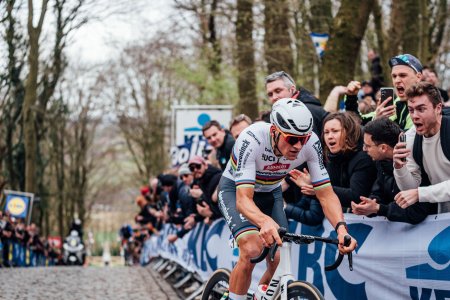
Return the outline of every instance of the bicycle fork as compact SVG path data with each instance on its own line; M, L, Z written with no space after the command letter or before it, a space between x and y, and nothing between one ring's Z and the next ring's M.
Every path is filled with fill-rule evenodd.
M281 300L287 300L287 287L290 282L295 280L291 268L291 257L290 252L291 248L291 244L285 241L280 249L280 260L276 270L265 292L258 290L254 293L254 300L271 300L275 299L278 294L281 294Z

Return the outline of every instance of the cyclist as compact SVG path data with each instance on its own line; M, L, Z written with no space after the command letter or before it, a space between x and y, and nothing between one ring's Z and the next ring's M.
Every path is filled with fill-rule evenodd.
M344 236L348 234L340 203L330 184L328 174L323 163L321 144L316 134L312 132L313 120L311 113L299 99L284 98L277 101L273 106L270 117L271 123L258 122L245 129L239 136L234 147L229 161L219 184L219 207L239 247L239 259L230 276L229 290L229 299L237 300L246 299L246 295L251 282L251 275L255 265L250 262L250 258L258 255L263 247L267 247L275 243L281 246L282 242L277 231L280 226L287 228L288 223L283 208L283 202L281 188L281 181L291 170L303 163L307 162L313 185L325 215L329 221L336 229L340 243L339 248L340 253L347 253L356 248L356 242L353 238L349 247L343 246ZM260 280L260 284L267 284L276 269L279 259L279 255L273 263L268 260L268 268Z

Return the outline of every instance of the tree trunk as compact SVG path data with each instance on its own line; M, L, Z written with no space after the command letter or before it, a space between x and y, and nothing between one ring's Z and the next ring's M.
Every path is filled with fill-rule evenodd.
M310 90L314 90L315 88L316 75L314 71L318 68L319 62L314 45L305 24L308 19L308 13L305 5L299 5L299 11L294 13L294 30L296 50L294 64L294 73L292 75L297 85L304 87Z
M380 58L380 62L382 66L382 75L385 83L388 87L392 84L391 80L390 71L389 73L390 68L388 62L390 56L390 51L386 48L388 44L384 43L388 40L383 24L383 16L381 8L378 0L375 0L373 7L373 14L375 26L375 31L377 36L378 46L378 53Z
M264 3L265 7L264 11L265 19L264 21L265 33L264 43L265 57L267 64L268 74L282 70L292 74L294 73L293 52L291 46L291 40L289 34L289 23L285 13L289 11L289 6L287 0L265 0Z
M428 29L429 31L428 41L429 47L429 52L428 57L425 58L425 62L430 62L430 65L434 65L438 56L441 45L444 40L445 29L447 25L448 16L450 12L448 7L447 0L438 0L437 6L436 13L430 20L434 20Z
M323 103L332 89L335 85L345 85L353 78L355 67L355 59L358 55L360 49L361 41L364 35L370 13L371 13L374 0L355 1L349 0L343 0L340 8L334 22L327 48L323 57L323 63L320 81L321 85L320 93Z
M407 20L407 30L404 30L402 36L403 53L409 53L413 55L417 56L419 52L420 40L420 36L418 36L420 32L420 9L418 0L408 0L404 1L401 1L405 4L403 12L404 16L403 15L404 20Z
M419 25L419 29L418 33L419 37L419 49L417 54L420 61L425 64L429 64L430 53L429 55L430 46L429 41L430 43L429 34L428 34L430 27L430 19L429 21L430 14L428 10L428 0L419 0L420 10L419 19L418 21Z
M252 34L253 32L253 14L252 10L253 6L253 0L237 0L237 7L236 37L237 45L237 58L238 80L238 86L240 99L238 107L238 111L245 114L254 119L258 116L258 104L256 94L256 73L254 54L254 46Z
M36 113L37 89L38 87L37 80L39 72L39 38L41 33L48 2L48 0L42 0L42 8L38 23L36 27L33 26L33 0L28 0L28 27L29 45L28 62L29 72L27 78L25 89L25 96L23 110L23 123L25 152L25 191L28 192L35 193L37 188L36 181L36 166L37 148L36 127L35 129Z
M400 52L404 52L401 50L401 46L403 43L403 34L406 24L404 17L403 11L406 9L405 6L406 5L404 1L392 1L391 8L390 23L389 30L387 34L387 44L385 49L388 59L396 55L400 54Z
M315 0L310 2L310 16L308 19L309 24L311 33L330 34L331 27L333 22L332 9L332 4L330 0ZM313 92L318 95L320 93L319 76L321 73L321 61L316 52L315 47L310 36L306 33L305 39L307 42L308 52L301 51L309 55L305 58L310 61L305 63L312 66L307 66L307 71L313 73L314 82L312 86L305 86L308 88L315 91Z

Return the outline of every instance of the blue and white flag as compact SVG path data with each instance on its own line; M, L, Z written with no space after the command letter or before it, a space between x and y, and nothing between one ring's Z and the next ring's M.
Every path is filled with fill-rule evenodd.
M311 32L310 36L313 42L316 52L320 59L323 55L324 51L325 51L327 42L329 38L329 35L327 34L323 34Z

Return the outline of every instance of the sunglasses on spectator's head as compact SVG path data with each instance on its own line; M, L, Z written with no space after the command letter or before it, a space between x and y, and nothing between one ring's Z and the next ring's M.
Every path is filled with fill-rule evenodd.
M191 164L189 165L189 169L192 173L193 172L197 169L198 170L200 170L201 166L201 164Z
M276 129L281 135L286 142L291 145L296 145L299 141L302 146L306 144L308 141L311 135L311 132L310 134L301 136L297 135L288 134L283 132L276 128Z

